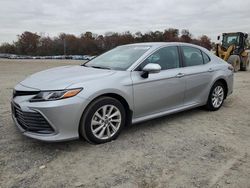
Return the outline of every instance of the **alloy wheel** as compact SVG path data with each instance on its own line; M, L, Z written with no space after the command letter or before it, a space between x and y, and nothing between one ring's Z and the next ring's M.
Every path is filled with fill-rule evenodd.
M105 105L101 107L94 113L94 114L91 121L91 130L93 134L96 138L104 140L107 139L111 138L112 136L116 134L120 127L122 120L121 112L120 111L116 106L112 105Z
M218 86L214 88L212 95L212 104L214 108L218 108L222 105L224 98L224 90L222 86L218 85Z

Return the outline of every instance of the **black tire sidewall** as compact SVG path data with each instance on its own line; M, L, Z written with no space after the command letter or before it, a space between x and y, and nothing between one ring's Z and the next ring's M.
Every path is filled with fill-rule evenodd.
M91 143L98 144L105 143L115 139L118 137L125 124L126 120L126 115L125 110L123 106L118 100L111 97L103 97L99 98L94 101L89 105L84 113L80 127L80 133L87 141ZM122 118L121 124L118 131L117 131L115 135L114 135L108 139L103 140L96 137L94 135L91 130L91 121L93 116L96 111L104 105L113 105L117 108L118 108L121 114L121 120Z
M225 88L224 84L223 84L219 81L215 83L212 87L210 91L209 97L207 102L207 106L208 110L215 111L220 109L224 102L226 92L225 94ZM224 98L220 106L216 108L216 107L213 106L212 101L212 95L214 90L217 86L221 86L223 89L224 94Z

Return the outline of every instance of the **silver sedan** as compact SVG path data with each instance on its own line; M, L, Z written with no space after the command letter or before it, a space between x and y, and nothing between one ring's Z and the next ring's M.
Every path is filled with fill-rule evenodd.
M204 105L209 110L218 110L222 105L225 98L233 92L233 67L200 46L182 43L140 43L120 46L113 49L80 66L67 66L54 68L31 75L16 86L13 91L13 98L11 103L13 120L22 133L26 136L45 141L61 141L82 137L88 141L97 144L107 142L117 138L124 126L132 124Z

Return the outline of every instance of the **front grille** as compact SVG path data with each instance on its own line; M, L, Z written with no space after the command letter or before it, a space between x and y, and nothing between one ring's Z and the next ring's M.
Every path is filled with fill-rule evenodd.
M25 130L31 132L42 134L50 134L54 132L54 130L49 124L47 121L40 113L36 112L25 112L23 111L19 108L15 106L13 106L14 115L19 125Z
M25 91L13 90L13 98L17 96L21 96L34 95L38 94L40 91Z

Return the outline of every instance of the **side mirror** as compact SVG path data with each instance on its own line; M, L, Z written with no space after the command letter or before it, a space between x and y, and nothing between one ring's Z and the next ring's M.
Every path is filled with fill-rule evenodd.
M161 71L161 66L158 64L157 64L150 63L146 65L142 70L143 72L141 76L144 78L148 78L148 76L149 74L158 73Z
M220 40L220 36L217 36L217 40Z

